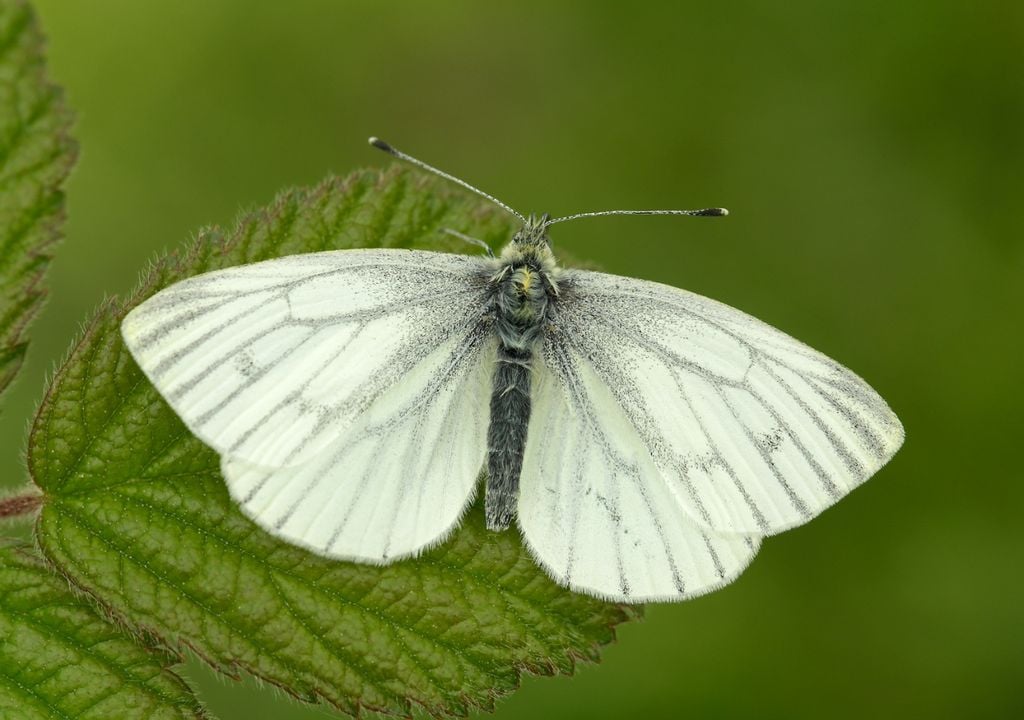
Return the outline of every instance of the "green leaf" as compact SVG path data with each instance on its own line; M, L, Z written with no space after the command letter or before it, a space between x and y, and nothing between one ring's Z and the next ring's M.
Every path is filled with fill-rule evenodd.
M143 720L164 720L207 717L183 681L166 668L180 659L168 653L143 649L108 621L100 617L86 600L72 592L68 585L25 548L0 543L0 717L22 720Z
M55 378L34 425L29 450L30 470L45 496L37 537L48 558L131 626L148 628L173 646L186 645L226 674L248 671L311 703L322 699L353 715L364 708L407 714L417 705L436 715L467 713L472 707L491 708L496 697L517 687L521 672L571 673L578 660L597 660L599 647L613 639L613 626L629 618L633 611L559 588L534 563L515 532L488 533L477 508L450 541L421 557L382 568L327 560L276 540L245 518L230 501L219 473L217 455L192 436L148 383L122 345L118 326L127 309L163 286L202 271L294 253L367 246L408 247L472 251L472 246L439 234L443 227L464 231L497 245L511 236L510 220L491 206L414 172L361 171L345 179L330 178L314 190L287 191L268 209L248 215L228 237L217 230L205 230L183 255L160 259L136 293L124 303L110 302L100 310Z
M25 357L27 326L41 306L44 295L41 284L64 218L64 198L61 187L75 160L76 146L68 134L72 116L63 104L61 90L46 80L43 53L44 42L31 7L17 0L0 0L0 393L12 382Z

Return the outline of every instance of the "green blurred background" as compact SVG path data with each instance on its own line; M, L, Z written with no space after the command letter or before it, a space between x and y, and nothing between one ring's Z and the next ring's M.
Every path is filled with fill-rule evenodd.
M266 203L279 189L386 160L364 143L374 133L498 195L524 212L636 207L726 205L734 214L725 221L621 217L559 226L556 243L606 270L675 284L739 306L828 353L866 377L901 415L909 436L903 451L876 478L810 525L767 541L758 560L732 587L689 603L649 607L646 621L626 626L599 666L584 667L576 678L527 678L522 690L498 704L497 718L691 717L696 718L1024 717L1024 472L1021 467L1024 340L1024 2L597 2L435 3L69 0L36 0L50 43L50 68L77 112L81 159L70 183L67 237L50 276L52 299L34 328L28 365L0 415L4 485L20 485L25 426L50 371L99 299L128 290L153 253L180 244L205 223L229 223L243 207ZM327 710L300 706L275 690L220 680L193 659L185 672L219 718L323 718Z

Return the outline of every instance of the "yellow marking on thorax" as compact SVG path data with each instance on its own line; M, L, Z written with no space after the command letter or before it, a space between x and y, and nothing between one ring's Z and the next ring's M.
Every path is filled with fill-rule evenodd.
M533 282L533 274L529 268L523 268L522 273L523 277L521 283L524 294L528 293Z

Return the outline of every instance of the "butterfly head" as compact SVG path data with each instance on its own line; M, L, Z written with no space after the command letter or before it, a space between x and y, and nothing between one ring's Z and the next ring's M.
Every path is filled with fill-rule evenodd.
M514 235L511 242L503 249L499 262L504 266L511 266L528 265L540 270L550 273L556 272L556 264L547 230L550 218L549 214L543 214L539 216L531 214L523 219L523 223L521 227Z

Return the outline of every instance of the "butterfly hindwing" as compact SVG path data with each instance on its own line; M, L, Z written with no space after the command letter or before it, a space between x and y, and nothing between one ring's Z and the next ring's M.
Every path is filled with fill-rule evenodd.
M615 397L588 360L555 334L545 341L543 355L536 360L534 401L520 488L519 521L525 541L539 561L562 585L617 601L679 600L706 593L733 580L753 558L758 546L758 538L737 534L723 534L701 528L690 516L680 495L683 489L663 476Z
M494 358L494 341L483 334L474 334L457 343L447 341L431 351L444 357L443 369L414 370L358 417L358 421L322 452L301 465L268 469L224 456L221 469L232 495L246 514L277 537L302 545L321 555L381 564L416 553L444 540L471 502L484 460L489 413L488 402Z

